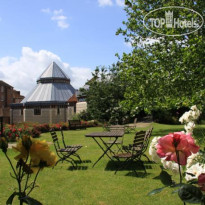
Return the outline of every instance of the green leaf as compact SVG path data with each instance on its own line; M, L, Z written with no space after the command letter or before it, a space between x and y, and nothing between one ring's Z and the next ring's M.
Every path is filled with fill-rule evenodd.
M23 199L27 204L32 205L42 205L42 203L38 201L37 200L30 197L29 196L25 196Z
M205 197L204 194L201 201L201 205L205 205Z
M186 184L184 185L179 189L178 194L181 200L186 203L186 202L189 203L196 204L201 203L202 199L203 199L203 195L199 188L196 187L190 184Z
M149 196L159 193L165 188L167 187L163 187L161 188L155 189L148 193L147 195Z
M172 178L171 180L171 175L170 175L165 171L161 171L160 175L160 179L163 184L167 186L171 186L173 183Z
M130 1L126 0L125 1L125 5L126 5L130 7L132 7L132 5Z
M6 202L6 205L11 205L15 196L20 194L18 192L14 192L8 199Z

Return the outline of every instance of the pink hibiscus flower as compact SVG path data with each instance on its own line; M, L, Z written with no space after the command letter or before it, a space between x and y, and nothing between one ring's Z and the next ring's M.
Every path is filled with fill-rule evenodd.
M175 133L171 133L163 137L158 140L157 149L157 153L160 158L164 158L165 156L165 160L170 161L174 161L178 163L181 165L186 165L187 161L187 158L193 153L197 153L199 150L199 146L196 145L193 138L192 138L190 134L185 134L182 132L173 132ZM178 161L176 152L180 153L179 154L179 163Z

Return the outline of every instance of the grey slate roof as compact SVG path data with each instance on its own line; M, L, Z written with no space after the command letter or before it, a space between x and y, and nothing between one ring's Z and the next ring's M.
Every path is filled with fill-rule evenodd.
M37 81L43 78L62 78L69 79L68 77L62 70L55 62L52 62L41 75L38 79Z
M38 83L32 91L25 97L21 103L26 104L40 104L44 103L48 104L53 103L58 103L67 102L69 98L70 98L74 95L76 91L75 90L70 83L70 81L68 77L67 76L58 65L54 62L43 72L43 73L37 81ZM43 81L42 79L48 79L47 81Z

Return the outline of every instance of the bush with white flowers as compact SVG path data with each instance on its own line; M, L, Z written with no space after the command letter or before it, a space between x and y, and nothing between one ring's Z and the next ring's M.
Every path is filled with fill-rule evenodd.
M198 177L201 173L205 173L205 167L203 164L199 164L198 161L199 156L200 158L200 153L198 153L190 155L187 160L186 171L186 175L185 179L188 181L193 179L197 179ZM157 148L158 140L162 137L154 137L150 145L149 150L149 154L154 162L158 163L161 162L164 168L164 169L168 169L172 171L173 174L178 174L179 170L178 164L172 161L168 161L164 158L160 158L157 153ZM186 112L180 117L179 121L183 124L184 124L184 128L186 132L186 134L192 134L195 127L195 124L199 117L201 113L201 112L195 105L191 107L190 111Z

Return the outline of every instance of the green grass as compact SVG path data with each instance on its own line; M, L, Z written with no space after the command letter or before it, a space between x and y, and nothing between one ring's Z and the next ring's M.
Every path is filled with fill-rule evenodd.
M87 130L65 131L64 133L67 144L82 144L83 148L78 151L84 163L78 163L78 169L74 170L68 162L60 163L53 169L44 169L40 174L37 181L38 187L31 193L31 197L35 198L40 201L45 205L134 205L132 204L141 205L162 205L166 204L173 205L182 204L177 194L171 194L172 190L168 188L163 191L159 194L152 196L147 196L147 193L156 188L162 187L160 180L152 179L160 174L160 168L158 164L148 163L146 159L144 159L147 172L147 175L144 175L144 171L138 167L137 171L138 175L137 177L131 170L125 169L114 174L116 164L111 162L106 156L92 169L93 162L94 163L102 153L102 152L93 140L84 136L87 133L98 131L102 131L102 128L88 128ZM14 191L17 186L14 180L9 174L11 170L7 161L2 152L0 154L0 205L4 205L7 199ZM169 125L153 124L154 129L152 136L162 136L170 132L183 130L183 126L179 125ZM124 135L124 144L128 144L132 142L134 136L134 132ZM49 133L41 134L41 139L51 142L52 141ZM12 159L16 154L12 149L7 152ZM177 175L174 180L180 180ZM16 199L13 204L19 204ZM54 150L53 144L50 149ZM205 129L204 125L200 126Z

